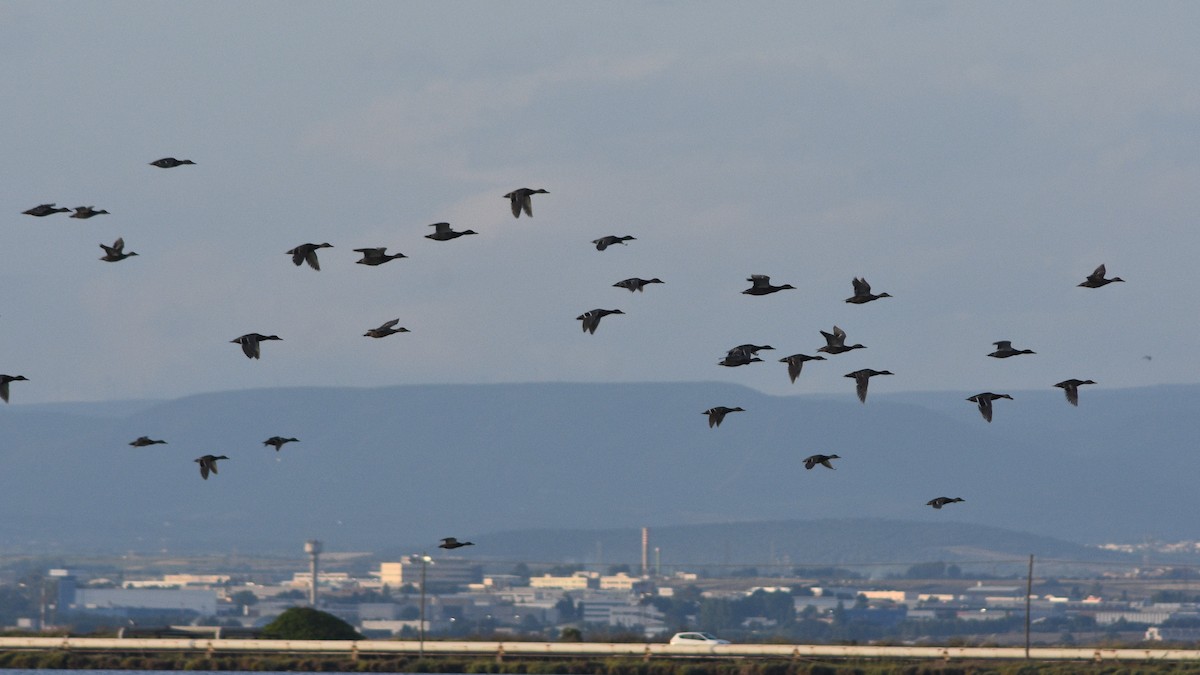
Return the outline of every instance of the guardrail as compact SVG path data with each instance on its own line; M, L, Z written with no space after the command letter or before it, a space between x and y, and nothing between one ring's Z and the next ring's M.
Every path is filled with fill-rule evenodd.
M0 651L23 650L62 650L84 652L194 652L232 654L268 653L370 655L415 655L421 652L430 656L465 655L504 657L578 657L621 656L647 659L657 658L862 658L968 660L1020 660L1026 657L1025 648L875 646L754 644L704 645L672 645L656 643L608 643L427 641L362 640L358 641L232 639L41 637L0 637ZM1200 650L1132 648L1125 649L1077 648L1031 648L1029 659L1047 661L1200 661Z

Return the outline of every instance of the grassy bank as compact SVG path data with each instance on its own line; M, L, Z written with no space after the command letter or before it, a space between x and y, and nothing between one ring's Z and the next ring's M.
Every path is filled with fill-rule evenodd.
M25 651L0 652L0 669L76 669L352 672L427 673L498 673L580 675L951 675L981 673L1012 675L1087 673L1098 675L1125 675L1172 673L1200 675L1200 664L1158 663L1012 662L928 661L805 659L779 661L732 659L661 660L611 659L487 659L450 657L426 658L379 656L361 656L357 658L322 656L207 656L195 654L134 654Z

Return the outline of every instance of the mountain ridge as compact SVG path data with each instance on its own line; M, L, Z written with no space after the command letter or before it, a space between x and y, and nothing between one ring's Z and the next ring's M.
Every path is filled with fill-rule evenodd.
M1185 515L1200 505L1190 482L1200 464L1191 449L1200 421L1186 412L1200 404L1200 384L1084 391L1078 408L1069 407L1058 390L1013 393L1016 400L999 404L991 425L958 392L872 394L865 407L852 394L774 396L738 384L712 383L566 383L398 385L372 388L290 387L203 393L157 403L131 402L128 414L88 414L87 404L11 405L0 410L0 457L5 467L0 535L21 546L173 549L195 547L287 550L313 536L354 549L379 549L394 541L434 541L447 534L512 530L522 526L576 529L757 521L796 517L914 518L920 522L962 521L1082 542L1159 537L1186 538L1194 532ZM229 454L220 474L202 482L191 459L204 454ZM740 405L748 409L710 430L701 412L715 405ZM842 454L836 469L803 470L802 458L815 452ZM934 512L924 502L940 496L964 496L968 502ZM141 434L166 439L169 445L134 450L126 444ZM260 443L274 434L301 438L277 453Z

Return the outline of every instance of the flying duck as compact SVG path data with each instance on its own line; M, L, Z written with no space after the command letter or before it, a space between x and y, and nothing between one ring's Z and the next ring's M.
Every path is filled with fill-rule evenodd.
M449 223L443 222L428 225L435 228L435 232L424 237L438 241L447 241L461 236L478 234L472 230L456 231L452 230Z
M871 369L861 369L847 374L843 377L852 378L856 380L856 389L859 400L865 404L867 395L869 379L874 376L881 375L894 375L889 371L878 371Z
M1012 348L1011 341L1005 340L993 342L996 350L987 355L995 358L1007 358L1018 355L1029 354L1036 354L1032 350L1024 349L1019 350Z
M123 251L124 246L124 242L123 238L118 238L111 247L103 244L98 245L107 253L99 260L110 262L115 262L123 260L128 257L139 255L131 251L127 253Z
M444 549L455 549L467 546L472 546L474 542L460 542L454 537L442 538L438 547Z
M751 353L741 351L734 349L729 352L722 360L718 362L718 365L729 367L736 367L750 364L756 362L763 362L761 358L754 357Z
M199 464L200 473L203 479L207 480L209 473L218 474L217 464L217 460L224 460L229 458L223 455L219 456L215 456L208 454L193 460Z
M1003 398L1013 400L1011 396L1006 394L997 394L989 392L984 392L967 398L966 400L977 403L980 412L986 422L991 422L993 410L992 401Z
M515 218L519 218L522 211L523 210L527 216L532 217L532 202L531 198L533 194L549 194L547 190L542 189L520 188L504 195L504 197L510 200L512 213Z
M1089 384L1096 384L1091 380L1081 380L1072 378L1055 384L1053 386L1062 388L1069 403L1074 406L1078 406L1078 390L1079 386Z
M634 277L614 283L613 286L627 289L631 292L643 292L644 287L649 284L661 284L665 282L657 278L649 279L643 279Z
M375 338L382 338L394 334L404 332L411 332L404 327L394 328L400 319L395 319L386 322L377 328L371 329L364 333L364 336Z
M832 354L838 354L857 349L866 348L861 344L856 344L849 346L845 346L846 333L842 329L835 325L830 333L824 331L820 331L827 344L816 351Z
M740 407L734 407L719 406L709 409L701 413L708 416L709 428L719 427L725 416L730 412L745 411Z
M270 340L281 340L283 339L275 335L268 336L257 333L250 333L231 340L231 342L240 344L244 353L248 358L259 359L261 354L260 349L260 342Z
M604 251L609 245L619 244L628 245L624 242L637 239L635 237L627 235L624 236L608 235L592 241L598 251Z
M770 278L768 275L754 274L749 277L745 280L752 282L752 287L741 292L744 294L754 295L758 296L770 294L782 290L796 288L789 284L774 286L770 284Z
M319 271L320 267L317 253L317 249L333 247L328 243L315 244L311 243L305 243L287 251L286 254L291 255L294 265L299 266L306 262L313 269Z
M15 381L28 381L28 378L22 375L13 376L5 374L0 374L0 399L5 403L9 403L9 383Z
M966 501L962 498L956 497L957 498L939 497L928 501L926 505L931 506L935 509L940 509L947 504Z
M166 444L166 440L153 440L146 436L141 436L129 443L130 446L135 447L145 447L156 444Z
M1125 282L1121 277L1104 278L1106 274L1106 268L1104 264L1100 264L1093 273L1087 276L1085 281L1079 284L1078 287L1098 288L1114 282Z
M296 438L288 438L277 436L273 436L263 442L263 446L267 446L274 447L277 453L286 443L293 442L297 442L300 440Z
M70 211L71 209L66 207L60 208L56 208L54 203L48 203L39 205L23 212L23 214L39 217L43 217L57 213Z
M165 157L149 163L151 165L164 169L177 167L183 165L193 165L196 163L189 159L180 160L173 157Z
M791 382L794 383L800 374L803 366L804 362L812 360L826 360L821 356L808 356L800 353L779 359L779 361L788 364L788 372Z
M864 278L857 277L852 280L854 291L854 295L844 301L847 303L856 304L864 304L881 298L892 297L886 292L875 295L871 293L871 288Z
M406 258L405 254L399 253L389 255L386 252L386 247L380 247L376 248L362 248L353 250L362 254L362 258L355 263L371 266L376 266L398 258Z
M587 333L594 334L598 326L601 319L605 316L612 314L625 314L622 310L616 309L612 310L602 309L599 308L588 311L576 318L582 322L582 330Z
M835 469L829 461L833 459L839 459L840 457L835 454L831 455L815 454L805 459L804 463L806 470L810 470L818 464L830 469Z
M92 206L83 206L79 207L75 207L75 212L68 217L79 219L87 219L97 215L105 214L109 214L109 211L103 209L97 210Z
M762 346L747 343L735 347L728 350L727 355L733 355L736 353L748 355L755 355L762 350L775 350L771 345L760 345Z

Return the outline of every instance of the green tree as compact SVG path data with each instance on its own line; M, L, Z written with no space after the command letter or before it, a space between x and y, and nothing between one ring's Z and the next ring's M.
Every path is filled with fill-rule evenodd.
M246 590L242 590L234 593L229 596L231 603L238 607L247 606L251 606L257 603L258 598L252 591Z
M307 607L293 607L285 611L263 629L263 637L268 639L313 640L352 640L363 638L350 624L331 614Z

